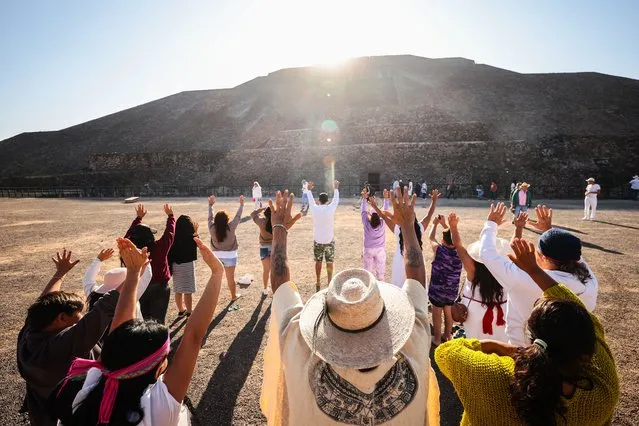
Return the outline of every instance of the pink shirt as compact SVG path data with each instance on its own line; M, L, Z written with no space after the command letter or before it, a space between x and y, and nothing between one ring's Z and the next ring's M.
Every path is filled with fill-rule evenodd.
M527 204L527 196L526 191L522 190L520 190L518 194L519 200L519 205L522 206L526 206Z

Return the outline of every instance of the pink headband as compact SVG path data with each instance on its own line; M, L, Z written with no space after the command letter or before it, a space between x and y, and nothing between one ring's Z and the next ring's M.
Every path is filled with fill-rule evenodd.
M107 371L99 360L92 360L77 358L73 361L65 379L57 394L59 395L69 379L75 376L87 373L90 368L97 368L101 371L102 375L107 377L100 406L99 416L98 420L100 424L108 424L110 420L111 415L117 394L119 385L119 380L135 378L143 375L147 373L156 366L169 354L170 348L170 336L161 348L150 355L134 364L115 371Z

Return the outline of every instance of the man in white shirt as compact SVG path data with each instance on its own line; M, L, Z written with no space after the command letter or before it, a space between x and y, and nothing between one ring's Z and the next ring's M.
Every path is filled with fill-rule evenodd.
M632 192L633 192L633 197L635 201L639 200L639 175L635 175L629 183L630 183Z
M596 212L597 206L597 197L600 192L601 188L596 182L595 184L595 179L591 177L586 180L588 184L585 191L584 208L584 216L581 220L594 220Z
M427 195L427 193L428 187L426 182L424 181L421 186L421 194L423 199L426 199Z
M393 220L402 230L406 252L405 265L407 279L402 289L377 280L370 272L362 269L350 269L337 274L326 289L314 294L305 305L291 279L287 256L287 224L291 223L291 205L294 199L285 192L276 196L276 207L272 206L273 240L271 279L274 294L268 342L264 356L264 373L260 405L269 425L358 425L389 424L403 426L439 424L439 389L429 359L430 337L424 260L414 228L414 200L406 194L398 198L393 197Z
M497 227L505 222L506 209L503 203L499 203L495 206L491 206L489 215L480 236L480 260L507 292L506 333L510 344L523 346L529 343L525 337L525 323L532 312L536 301L542 296L542 291L528 274L518 268L510 258L499 254L496 245ZM537 246L538 264L554 279L567 287L580 298L588 310L592 312L595 308L598 292L598 282L588 265L581 257L581 242L578 237L560 229L552 227L552 210L542 206L536 207L537 222L527 222L543 232ZM525 222L519 218L515 237L520 238Z
M309 201L309 208L312 213L314 241L314 252L316 279L316 291L320 291L320 281L323 261L326 261L327 274L329 284L332 279L333 273L333 267L335 252L334 229L334 222L335 214L339 201L339 181L335 180L333 184L334 189L333 200L329 203L328 193L320 193L318 199L320 204L316 204L312 192L314 186L314 182L308 182L306 191L304 192L307 196Z
M411 196L413 195L413 184L412 179L409 179L408 184L408 195Z

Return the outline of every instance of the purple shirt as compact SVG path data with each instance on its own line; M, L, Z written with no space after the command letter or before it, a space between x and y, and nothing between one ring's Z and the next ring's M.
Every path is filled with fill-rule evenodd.
M385 247L385 227L382 219L380 217L380 224L375 228L373 228L369 221L367 205L367 200L362 197L361 208L361 216L364 229L364 248L372 248ZM384 199L383 211L387 211L389 207L389 203L388 199Z

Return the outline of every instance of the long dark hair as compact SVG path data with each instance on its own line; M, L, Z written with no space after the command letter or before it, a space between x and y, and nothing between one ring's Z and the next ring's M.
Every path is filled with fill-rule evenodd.
M267 232L272 234L271 212L271 211L270 207L267 207L264 211L263 213L266 220L265 227L265 228Z
M224 211L220 211L215 214L214 220L214 225L216 238L218 242L222 242L226 239L228 231L230 230L229 224L229 218L228 214Z
M167 327L153 321L132 320L123 324L106 336L101 354L101 362L107 370L114 371L136 363L159 349L167 340L169 331ZM56 401L54 412L65 426L77 426L98 424L99 409L106 381L103 376L95 387L80 404L73 414L72 409L73 400L82 386L83 378L77 378L70 381L62 390ZM120 380L117 394L110 421L110 425L138 425L145 416L140 405L140 400L147 387L156 382L156 368L143 375L130 379Z
M515 370L510 389L511 402L521 419L527 424L533 426L556 425L556 416L559 415L565 419L566 407L562 400L562 382L576 380L583 371L578 359L583 356L590 356L594 354L596 338L593 322L587 310L581 305L569 300L541 299L531 314L527 324L532 340L541 339L547 344L547 350L537 344L517 349L513 357L515 361Z
M381 225L381 219L379 215L375 212L373 212L370 217L369 220L370 225L374 228L376 228Z
M415 218L414 226L417 237L420 247L421 249L422 247L422 233L421 228L419 222ZM403 256L404 250L404 242L402 232L400 231L399 236L399 240L400 252Z
M176 227L174 241L168 255L169 266L176 262L178 264L191 262L197 259L197 246L193 238L196 232L194 223L190 217L186 215L181 215L176 222Z
M472 293L474 293L476 287L479 286L479 291L483 305L485 306L491 304L502 302L503 298L503 288L484 264L476 261L474 261L475 267L475 271L472 283Z
M581 283L585 285L588 281L592 279L590 272L585 264L581 262L570 261L566 262L562 262L554 261L558 271L569 273L577 278Z
M142 224L138 224L133 228L129 237L130 241L140 250L145 247L147 248L149 252L154 248L155 244L155 239L153 231L148 225Z

